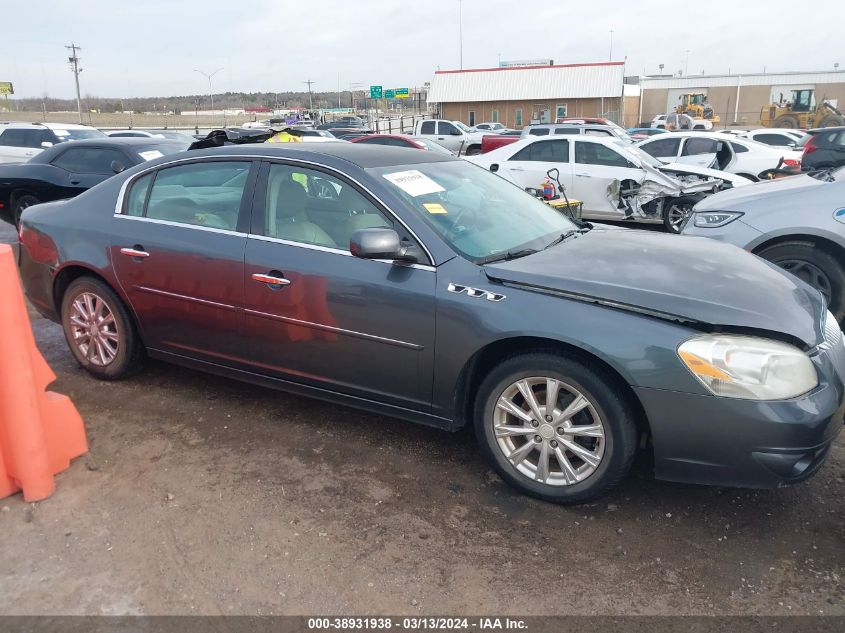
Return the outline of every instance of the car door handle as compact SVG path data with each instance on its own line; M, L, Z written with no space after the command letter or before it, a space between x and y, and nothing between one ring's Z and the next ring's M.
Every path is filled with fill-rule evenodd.
M253 280L270 285L281 286L285 286L291 284L290 280L279 276L269 274L255 273L251 275Z
M578 177L591 178L592 176L588 174L582 173L576 173L578 174L574 174Z
M514 167L510 167L509 170L512 171L524 172L525 170L524 168Z
M127 256L139 258L144 258L149 257L149 253L142 249L138 247L125 247L120 249L120 253Z
M80 181L78 180L71 180L69 184L76 185L80 184Z

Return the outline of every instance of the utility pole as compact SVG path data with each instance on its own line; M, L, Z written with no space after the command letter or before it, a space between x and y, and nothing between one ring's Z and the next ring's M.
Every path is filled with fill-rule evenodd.
M313 104L312 91L311 86L316 82L309 79L309 80L302 82L308 85L309 101L309 110L313 112Z
M613 61L612 57L613 53L613 38L614 30L610 29L610 46L609 57L609 61Z
M462 33L462 0L458 0L459 8L459 66L462 71L463 68L463 56Z
M81 125L83 122L79 80L79 73L83 71L79 66L79 59L76 52L82 49L73 43L71 45L67 45L64 47L72 52L68 60L74 73L76 92L76 96L78 112L79 122Z
M690 50L686 50L686 59L685 66L684 75L688 75L688 71L689 57Z

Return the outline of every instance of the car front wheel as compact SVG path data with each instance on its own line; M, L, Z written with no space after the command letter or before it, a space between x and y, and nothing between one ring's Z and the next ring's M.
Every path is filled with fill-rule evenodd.
M120 379L130 374L140 365L142 355L141 345L133 323L119 297L103 282L92 277L80 277L71 283L63 297L61 309L62 326L71 352L82 367L95 377L106 380Z
M690 197L681 197L670 200L664 205L663 222L664 226L669 233L680 234L684 224L692 213L693 208L698 201L698 199Z
M25 209L29 207L40 203L40 200L34 196L29 194L25 194L19 196L15 201L13 209L13 214L15 226L19 227L22 214Z
M480 388L476 404L475 426L479 445L503 479L529 495L557 503L581 503L604 494L627 474L633 460L636 446L636 427L629 407L609 378L576 361L549 353L531 353L506 359L486 377Z
M765 248L756 254L786 270L816 289L823 295L831 312L841 324L845 324L845 268L835 256L811 242L797 241L789 241Z

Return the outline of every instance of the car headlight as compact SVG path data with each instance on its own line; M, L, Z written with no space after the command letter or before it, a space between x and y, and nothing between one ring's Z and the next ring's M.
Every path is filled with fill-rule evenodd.
M703 335L688 340L679 346L678 353L685 365L707 389L717 396L759 400L774 400L789 399L803 394L818 386L818 376L815 368L807 354L795 347L784 343L756 337L735 335Z
M724 226L735 220L744 214L740 212L718 211L708 212L700 211L694 213L693 220L694 226L700 228L716 228Z

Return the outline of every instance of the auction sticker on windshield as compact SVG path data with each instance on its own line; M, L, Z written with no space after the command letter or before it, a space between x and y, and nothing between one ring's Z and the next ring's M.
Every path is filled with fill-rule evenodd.
M409 171L396 172L388 174L384 174L384 178L410 195L416 197L428 194L446 191L446 190L424 174L417 170L407 170Z
M139 152L139 156L145 160L145 161L149 161L163 156L161 152L157 150L150 150L148 151Z

